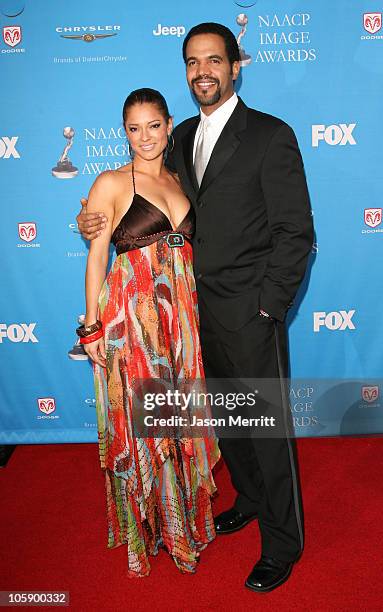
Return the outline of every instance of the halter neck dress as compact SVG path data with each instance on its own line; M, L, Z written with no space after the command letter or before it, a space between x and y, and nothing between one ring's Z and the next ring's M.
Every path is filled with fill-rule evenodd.
M112 241L116 249L116 257L101 290L99 300L99 317L103 323L107 362L106 368L94 365L100 461L106 477L108 533L108 548L127 544L129 576L147 576L150 571L149 556L157 554L159 547L165 547L181 571L194 573L199 553L215 536L210 497L216 491L211 471L220 456L215 437L178 439L169 437L138 437L135 433L135 400L134 385L140 380L191 381L204 378L198 329L197 297L192 265L192 238L195 226L194 210L191 206L178 228L173 228L169 218L158 207L136 192L134 169L132 165L134 195L131 204L112 234Z

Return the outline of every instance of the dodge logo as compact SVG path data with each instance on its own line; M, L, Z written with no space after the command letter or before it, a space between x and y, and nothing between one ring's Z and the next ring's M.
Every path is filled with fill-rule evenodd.
M4 26L3 29L3 39L6 44L11 47L15 47L21 42L22 38L21 27L19 26Z
M36 238L37 232L36 227L36 223L32 222L26 222L22 223L18 223L18 230L20 239L26 242L30 242L34 240Z

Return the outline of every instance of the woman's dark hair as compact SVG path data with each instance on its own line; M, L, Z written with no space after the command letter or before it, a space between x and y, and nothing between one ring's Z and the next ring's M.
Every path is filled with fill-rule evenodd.
M123 118L123 122L125 123L128 110L133 106L137 104L142 104L146 103L155 104L167 122L170 118L170 116L167 104L165 99L159 91L149 88L142 88L133 91L129 94L124 103L122 114Z
M187 60L186 53L187 44L192 37L202 34L215 34L221 37L224 41L228 59L231 65L236 61L240 61L240 54L237 40L231 30L224 25L212 22L205 23L202 23L193 27L187 34L184 40L182 50L184 62Z

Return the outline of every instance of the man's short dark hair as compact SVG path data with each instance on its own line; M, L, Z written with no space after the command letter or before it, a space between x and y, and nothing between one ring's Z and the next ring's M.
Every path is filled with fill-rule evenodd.
M221 37L224 41L228 59L231 65L236 61L240 61L240 54L237 40L231 30L224 25L212 22L205 22L207 23L202 23L195 26L188 32L184 40L182 49L183 57L185 64L187 59L186 54L186 48L189 41L194 36L202 34L215 34Z

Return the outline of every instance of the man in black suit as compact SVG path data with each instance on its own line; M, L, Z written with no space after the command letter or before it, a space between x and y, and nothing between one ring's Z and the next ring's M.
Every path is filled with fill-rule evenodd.
M277 397L277 416L283 424L284 433L281 437L221 438L220 447L237 493L234 507L215 518L217 534L230 534L258 518L262 544L262 555L245 582L248 588L261 592L271 591L288 579L294 563L302 554L304 537L300 490L285 380L288 374L288 357L284 319L303 278L313 239L312 218L301 156L293 130L278 118L248 108L233 90L240 68L239 50L235 37L229 29L219 24L205 23L192 28L184 40L183 51L188 83L201 108L200 114L181 123L174 131L175 146L167 165L178 174L183 188L193 204L196 214L196 234L194 240L194 265L199 304L201 341L206 377L212 379L272 379ZM94 237L94 220L79 214L77 223L85 237Z

